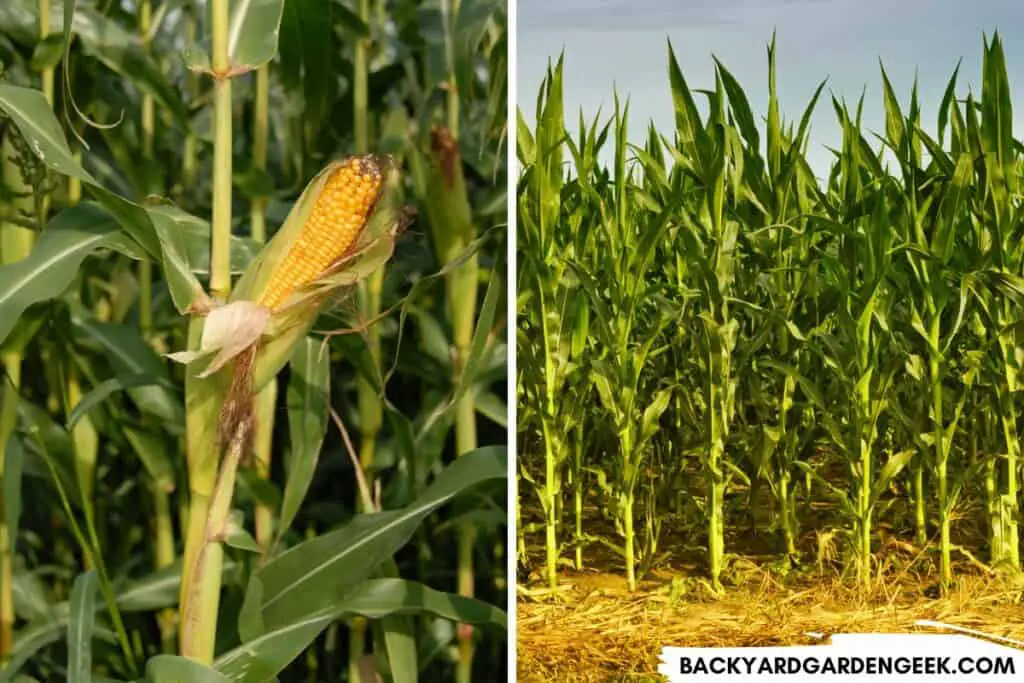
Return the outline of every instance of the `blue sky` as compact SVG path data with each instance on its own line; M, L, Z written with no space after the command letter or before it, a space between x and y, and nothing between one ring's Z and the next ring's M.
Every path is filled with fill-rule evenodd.
M958 94L980 91L982 37L998 29L1003 40L1013 92L1020 93L1024 87L1024 35L1013 29L1024 26L1024 1L1008 0L518 0L518 104L532 127L537 92L547 65L565 50L565 101L570 130L575 131L579 108L589 120L600 110L611 115L614 89L631 100L630 130L633 141L643 134L650 119L666 134L674 125L667 71L667 39L671 41L690 88L713 87L713 53L743 85L757 116L764 115L767 105L767 46L774 28L777 34L777 78L782 113L790 120L799 117L820 80L829 79L812 121L810 163L820 173L827 169L830 154L824 145L837 146L839 134L828 94L833 93L854 104L862 91L866 92L865 125L879 132L883 126L879 63L880 58L904 107L917 71L925 127L934 128L938 102L957 62L962 58ZM1014 118L1015 136L1024 134L1024 97L1016 96Z

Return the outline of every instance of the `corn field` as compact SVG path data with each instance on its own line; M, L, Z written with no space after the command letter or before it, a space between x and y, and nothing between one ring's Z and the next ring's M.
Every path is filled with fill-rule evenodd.
M1012 130L1013 112L1002 43L998 35L985 39L979 93L951 74L937 111L923 112L916 87L897 93L881 66L882 102L845 101L821 85L792 121L783 118L776 94L775 39L768 46L768 102L753 104L725 65L715 60L714 82L705 91L691 87L669 45L668 71L675 125L669 132L649 126L640 145L628 142L629 105L616 98L613 115L588 118L563 111L562 58L549 70L537 98L533 128L519 111L518 302L519 560L554 588L561 568L621 567L632 591L651 569L697 561L695 583L718 595L739 578L740 559L752 557L776 574L837 578L869 594L894 568L921 577L922 588L948 593L963 575L983 573L1015 582L1020 570L1020 370L1024 355L1024 215L1020 199L1024 178L1024 148ZM805 159L813 140L811 113L830 106L842 138L821 178ZM866 105L884 110L884 130L870 130L862 122Z
M506 667L506 348L500 307L506 291L506 9L495 0L63 0L3 0L0 17L0 681L487 681Z

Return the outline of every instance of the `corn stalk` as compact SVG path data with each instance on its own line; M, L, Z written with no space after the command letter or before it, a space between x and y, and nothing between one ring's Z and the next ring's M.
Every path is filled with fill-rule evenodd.
M200 378L192 370L186 376L186 403L190 502L180 603L182 607L179 634L180 654L206 664L213 662L222 572L223 551L220 541L227 522L238 464L242 456L243 445L233 440L224 445L215 437L217 418L228 389L222 380ZM228 49L229 0L211 0L212 72L214 79L214 144L210 268L210 289L215 298L226 299L231 292L232 174L232 121L230 63ZM194 318L189 331L189 346L196 349L201 341L202 321ZM229 448L220 464L221 444Z

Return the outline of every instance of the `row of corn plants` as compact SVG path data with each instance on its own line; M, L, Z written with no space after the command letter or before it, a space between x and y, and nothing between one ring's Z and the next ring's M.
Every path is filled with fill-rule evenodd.
M505 286L506 23L504 5L487 0L459 3L302 0L101 2L15 0L0 7L0 359L0 681L68 681L475 680L505 668L505 343L500 308Z
M829 563L836 540L843 539L839 572L853 584L870 591L902 548L947 591L961 572L1015 575L1019 572L1020 371L1024 284L1019 193L1024 172L1021 142L1012 132L1013 113L1002 43L997 35L985 41L979 92L964 87L955 71L931 120L922 110L916 84L902 97L881 68L881 102L847 101L819 86L792 121L784 118L776 93L775 45L768 45L768 102L756 108L726 66L716 60L711 87L692 89L669 45L668 72L675 118L670 132L649 127L640 145L628 142L629 106L616 98L612 115L572 120L563 111L562 61L549 68L537 99L533 127L519 112L518 335L520 562L539 562L526 541L543 530L543 576L554 587L561 563L584 569L587 549L600 544L621 559L631 589L651 566L694 549L704 557L706 587L717 594L734 574L732 559L751 550L751 538L769 538L784 570ZM842 139L823 178L807 162L813 112L831 106ZM870 130L861 121L870 104L884 111L884 130ZM668 552L658 545L668 529L684 530Z

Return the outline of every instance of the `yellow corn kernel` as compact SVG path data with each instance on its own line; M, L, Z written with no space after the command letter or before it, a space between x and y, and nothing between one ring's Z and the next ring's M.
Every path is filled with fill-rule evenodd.
M325 183L301 231L275 269L259 301L265 307L275 311L298 289L315 281L353 246L366 224L383 187L384 174L376 159L369 155L350 158L339 166Z

